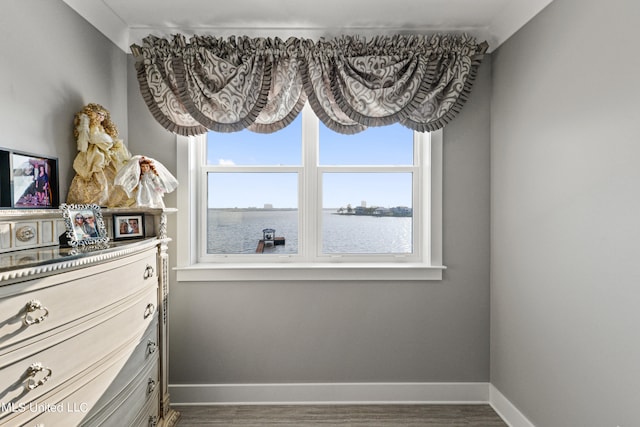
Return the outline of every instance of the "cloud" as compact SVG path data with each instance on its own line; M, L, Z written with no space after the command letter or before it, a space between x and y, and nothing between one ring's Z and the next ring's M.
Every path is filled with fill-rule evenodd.
M232 160L223 159L219 159L218 161L218 165L222 165L226 166L231 165L235 165L234 161Z

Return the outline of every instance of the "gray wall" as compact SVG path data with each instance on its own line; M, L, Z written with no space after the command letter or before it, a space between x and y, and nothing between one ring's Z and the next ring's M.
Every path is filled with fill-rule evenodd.
M105 37L61 1L41 0L3 0L0 19L0 127L2 131L0 146L59 158L60 173L61 201L66 199L67 190L73 176L72 162L77 152L76 143L72 134L74 114L89 102L99 103L109 109L126 143L127 119L126 55Z
M473 95L458 119L444 131L444 255L447 268L443 282L404 282L202 283L171 285L171 383L374 382L378 381L455 382L489 381L489 114L491 62L488 58L481 68ZM72 135L73 114L88 102L99 102L110 110L131 152L154 157L175 172L175 138L154 122L143 103L134 77L132 60L62 2L46 0L11 0L3 2L3 13L0 19L0 56L4 65L0 69L0 123L5 133L0 145L60 157L62 200L73 176L71 165L77 151ZM168 206L175 206L175 193L164 198ZM175 218L170 218L169 233L175 232Z
M635 407L640 398L640 344L636 325L640 324L638 254L640 206L637 185L640 180L640 128L637 80L640 62L635 46L640 3L630 0L556 0L494 54L493 63L483 64L475 90L460 117L445 130L444 177L444 253L447 269L444 282L416 283L226 283L172 284L171 383L223 383L307 381L487 381L489 377L489 341L491 345L491 382L538 426L640 426L640 416ZM132 153L153 156L175 171L175 139L153 122L137 90L130 59L62 2L47 0L4 0L0 17L0 126L3 130L0 146L59 157L62 200L73 175L71 164L76 153L72 132L73 114L88 102L99 102L109 109ZM167 204L174 207L174 195L167 195ZM489 293L489 264L493 275Z
M173 284L171 289L170 382L176 384L323 382L486 382L489 378L489 135L490 58L481 68L474 92L458 119L447 128L444 134L444 258L448 267L443 282L327 282L191 283ZM139 98L137 85L130 85L130 132L132 146L138 143L133 136L138 123L133 122L149 116ZM157 140L147 155L171 149L172 143Z
M640 110L639 95L640 57L638 53L640 2L633 0L556 0L494 54L491 124L492 139L491 216L491 382L538 427L640 426L640 362L640 274L638 268L640 232Z

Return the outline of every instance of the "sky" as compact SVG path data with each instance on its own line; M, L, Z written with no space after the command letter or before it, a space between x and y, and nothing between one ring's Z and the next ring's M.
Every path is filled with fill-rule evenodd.
M413 136L412 131L400 125L370 128L355 135L343 135L332 131L320 123L320 151L319 160L321 165L409 165L413 163ZM301 142L302 128L300 115L293 123L280 131L270 134L258 134L247 130L231 133L208 133L207 163L214 165L300 165L302 155ZM217 173L209 175L209 208L260 207L270 203L275 208L298 208L297 177L295 173ZM368 206L411 206L411 176L407 173L360 173L356 174L332 173L323 176L323 208L346 207L349 203L354 207L365 201Z

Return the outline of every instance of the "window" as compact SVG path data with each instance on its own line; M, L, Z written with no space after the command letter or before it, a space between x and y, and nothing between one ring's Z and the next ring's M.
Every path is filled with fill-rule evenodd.
M178 137L179 206L190 206L179 210L179 236L191 236L179 245L178 280L197 280L210 270L216 270L219 280L253 280L264 276L276 280L321 278L325 279L424 279L441 277L440 182L440 131L432 135L416 133L400 125L370 128L356 135L341 135L325 127L307 105L296 120L281 131L271 134L258 134L246 131L227 134L213 133L195 138Z

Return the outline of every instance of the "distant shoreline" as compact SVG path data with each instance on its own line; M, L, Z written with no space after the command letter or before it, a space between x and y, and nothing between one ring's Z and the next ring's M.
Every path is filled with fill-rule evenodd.
M349 213L345 212L343 213L337 212L335 212L331 214L342 216L362 216L385 217L412 217L412 214L404 213L400 214L394 213L374 213L376 212L368 213Z
M346 216L363 216L386 217L412 217L412 212L394 212L387 210L383 212L370 211L360 212L351 211L353 212L339 212L337 208L324 208L321 210L329 212L333 215ZM208 208L208 211L223 212L259 212L298 211L298 208L258 208L251 207L247 208Z
M299 208L256 208L250 207L248 208L208 208L209 211L224 211L237 212L258 211L297 211Z

